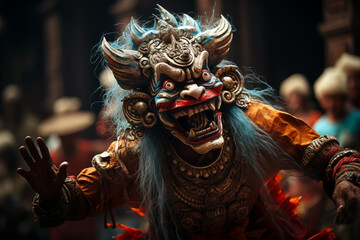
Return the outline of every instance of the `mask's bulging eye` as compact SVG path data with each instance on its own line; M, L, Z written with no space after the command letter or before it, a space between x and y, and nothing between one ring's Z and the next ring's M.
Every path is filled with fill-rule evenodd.
M206 82L207 82L211 79L211 75L209 71L207 69L203 69L200 76L200 80Z
M164 82L162 87L168 91L173 91L175 89L175 85L174 81L173 81L169 79L165 81Z

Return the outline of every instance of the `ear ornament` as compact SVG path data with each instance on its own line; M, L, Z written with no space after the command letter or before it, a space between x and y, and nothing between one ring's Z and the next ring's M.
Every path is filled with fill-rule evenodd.
M231 104L235 103L238 107L246 109L248 105L251 101L251 98L249 94L243 91L243 85L244 79L240 72L238 71L238 67L233 65L229 65L221 68L216 71L215 76L220 79L223 84L223 89L221 93L221 97L223 102L227 104Z
M133 92L128 95L122 99L123 103L122 107L125 117L130 124L140 126L147 128L152 128L156 124L157 120L156 114L152 111L151 106L152 99L148 94L140 92Z

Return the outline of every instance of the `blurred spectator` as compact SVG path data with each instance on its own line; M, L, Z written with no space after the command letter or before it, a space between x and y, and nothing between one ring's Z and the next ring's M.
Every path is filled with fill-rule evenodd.
M322 190L322 183L313 180L299 172L290 170L283 170L279 172L282 177L281 183L282 189L289 197L301 197L297 211L300 220L308 230L308 236L312 236L322 230L323 226L321 226L321 215L323 211L322 205L327 198L326 194ZM297 73L292 75L283 81L280 87L280 94L286 103L288 112L301 119L311 126L321 117L321 112L313 109L313 103L311 99L312 93L309 83L305 76Z
M0 130L0 239L33 239L35 240L48 239L48 234L46 229L39 228L34 222L31 210L32 197L34 193L27 183L16 172L16 168L21 165L22 161L19 161L19 155L14 135L9 130Z
M355 109L360 110L360 57L348 54L349 53L344 53L339 59L336 63L335 67L341 70L346 74L347 80L347 84L348 92L347 94L350 105L350 107Z
M347 108L347 99L349 92L346 75L340 68L327 68L314 84L314 89L316 97L325 112L323 116L315 123L314 128L319 134L327 134L335 136L339 141L342 148L351 148L360 150L360 112ZM351 224L347 225L339 225L335 227L335 232L337 239L342 240L360 239L360 216L358 216L356 220ZM328 206L328 210L325 216L335 211L329 203ZM338 65L341 66L339 59ZM330 217L327 221L331 221ZM323 222L327 222L325 218Z
M360 150L360 113L352 110L348 110L346 106L347 102L347 95L348 91L346 81L346 76L343 72L336 68L327 68L314 84L315 95L324 111L324 115L317 121L313 127L320 134L328 134L336 137L339 141L341 146L344 148L348 147Z
M289 77L283 81L280 87L280 94L286 102L289 113L301 119L307 123L311 126L319 119L321 115L320 111L314 110L313 105L311 98L311 89L307 79L304 75L300 74L294 74Z
M68 175L78 175L82 169L86 168L91 166L91 160L93 156L99 152L99 147L103 152L104 146L92 141L81 138L81 133L95 123L95 117L93 113L84 111L80 111L81 104L79 99L74 97L64 97L56 100L53 106L54 115L40 124L38 130L40 136L50 136L48 140L50 153L56 165L58 165L65 160L69 163L68 170ZM86 240L96 239L95 218L88 218L81 221L67 222L58 227L50 229L50 235L52 240L74 239L88 239Z
M13 84L6 86L2 93L2 108L0 108L1 113L0 120L0 129L6 129L10 131L14 135L16 144L17 146L23 144L23 138L28 135L33 136L37 135L36 129L39 121L38 117L34 114L24 107L24 98L23 100L20 88L16 85Z

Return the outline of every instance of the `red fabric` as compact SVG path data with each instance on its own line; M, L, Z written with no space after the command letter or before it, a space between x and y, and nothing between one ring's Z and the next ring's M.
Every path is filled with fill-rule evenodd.
M338 152L344 150L341 148L333 148L326 154L325 159L326 163L329 163L330 159ZM327 169L326 170L326 179L325 177L326 182L331 183L333 182L334 178L333 173L337 173L331 168ZM326 188L331 188L332 184ZM329 189L326 190L329 191ZM332 192L331 190L330 192Z
M327 169L326 172L326 181L328 181L330 183L335 181L336 175L337 174L348 164L352 162L359 162L360 160L360 156L358 153L354 153L349 156L346 156L339 160L339 162L332 168L334 169ZM327 154L324 161L329 162L332 157L338 152L344 150L341 148L332 148Z
M266 194L265 189L260 192L260 194L264 202L265 212L263 221L256 223L262 227L265 231L263 235L260 239L280 239L281 236L286 239L303 239L307 232L306 228L303 226L297 218L298 198L295 202L293 198L288 197L281 191L281 187L279 183L281 179L281 175L276 174L266 182L266 186L268 190L271 197L274 201L270 202ZM278 226L277 229L270 218L274 218ZM262 228L257 227L258 230ZM278 232L280 228L281 232Z
M241 226L232 228L226 239L257 239L268 240L277 239L281 236L288 240L291 239L303 239L306 233L305 227L298 221L297 216L298 199L286 197L285 193L282 192L279 183L281 179L280 175L277 174L270 179L266 184L270 194L274 200L276 205L274 209L273 203L264 203L258 202L255 207L256 211L251 213L255 216L252 216L255 221L249 224L250 225L255 224L255 228L245 228ZM124 234L118 234L115 238L119 240L136 240L141 239L144 235L146 231L129 227L122 224L116 224L116 227L124 230ZM307 240L332 240L336 238L331 228L327 228ZM273 225L266 214L273 214L273 216L278 217L278 222L280 229L284 232L280 233ZM214 239L224 239L223 237L215 236L210 237L199 235L191 238L193 240ZM132 210L142 216L145 216L144 206L139 208L132 208ZM278 214L280 209L284 214ZM113 224L108 223L108 227ZM268 212L264 214L263 210Z
M146 216L145 209L142 205L140 208L131 208L132 211L140 215L140 216L144 216L142 217Z
M142 239L143 235L144 235L144 231L142 230L129 227L126 226L122 224L116 224L116 227L124 230L124 233L122 234L118 234L115 238L119 240L135 240ZM112 226L112 224L110 223L108 223L108 226Z
M332 231L333 229L331 228L327 228L325 229L319 233L308 239L309 240L332 240L336 238L334 233Z
M284 213L289 216L295 229L286 229L290 226L287 224L283 225L283 221L279 221L281 229L284 230L285 234L289 234L289 236L284 235L285 239L292 239L294 238L303 239L306 233L306 230L301 223L297 220L297 213L298 201L293 201L293 198L286 197L286 196L281 190L279 183L281 179L280 175L277 174L269 180L266 184L269 190L270 194L274 199L277 204ZM333 228L327 228L307 240L331 240L335 239L335 234L332 232ZM265 236L265 238L263 237L260 239L272 239L274 238ZM298 232L297 235L293 233Z
M332 178L335 179L336 172L337 174L338 172L344 165L349 163L351 162L355 162L355 161L359 162L359 155L355 153L351 155L350 156L344 157L338 162L334 168Z
M344 150L341 148L333 148L326 154L325 158L326 162L329 162L330 160L333 156L335 154L338 152Z

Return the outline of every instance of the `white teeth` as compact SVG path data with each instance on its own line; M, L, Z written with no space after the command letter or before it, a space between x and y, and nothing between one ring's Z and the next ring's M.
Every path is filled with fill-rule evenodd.
M214 130L217 128L217 127L214 121L213 120L210 124L211 129Z
M192 127L189 133L189 137L195 137L195 132Z
M192 117L193 115L210 109L210 110L215 111L216 109L214 100L209 101L211 102L206 102L200 105L194 106L188 108L183 110L183 109L175 111L176 112L172 113L173 118L177 119L178 118L184 116ZM221 103L222 102L218 101L218 110L220 107Z
M201 135L206 133L212 130L212 128L210 127L207 128L196 132L196 135Z
M220 109L221 108L222 100L221 96L219 96L218 99L218 104L217 108Z
M193 108L189 108L188 113L189 118L195 114L194 109Z
M209 103L209 106L212 111L215 111L216 110L215 103L213 101Z

